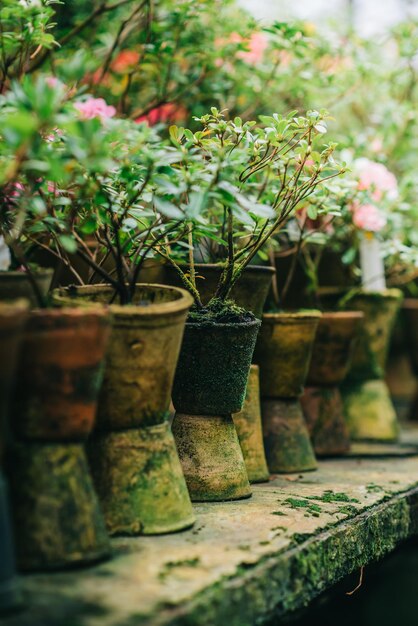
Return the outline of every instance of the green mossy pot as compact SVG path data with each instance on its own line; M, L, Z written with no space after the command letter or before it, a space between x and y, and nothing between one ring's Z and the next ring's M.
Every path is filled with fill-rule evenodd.
M17 556L19 569L34 571L61 569L77 564L87 564L107 557L110 553L110 544L103 517L90 475L83 444L78 443L66 444L60 443L27 442L16 444L13 448L11 458L10 482L16 540Z
M229 297L239 306L253 313L257 318L261 319L265 302L275 274L275 269L269 266L248 265L244 270L242 274L232 290ZM195 265L196 275L196 284L204 305L215 295L216 289L223 269L219 264L203 263L198 263ZM182 286L182 282L175 269L170 266L165 266L166 275L165 282L180 287Z
M31 283L26 272L22 271L0 271L0 301L13 300L20 298L27 300L32 308L36 308L39 304L37 300ZM44 268L31 271L34 277L37 285L42 295L46 297L50 288L53 276L54 270L49 268Z
M364 312L364 321L359 332L359 338L355 348L349 373L341 388L343 398L345 416L351 439L377 441L397 441L399 434L399 426L395 410L386 384L383 379L391 334L402 299L402 291L395 289L389 289L383 292L361 292L347 302L350 309Z
M347 453L350 448L350 440L348 430L344 418L343 406L339 386L347 376L355 346L364 316L360 311L343 311L339 312L324 312L319 322L313 348L311 360L304 393L301 400L303 410L315 451L318 456L337 456Z
M126 306L111 303L114 289L105 285L61 289L54 292L55 301L63 303L76 302L87 307L100 303L111 311L113 321L104 374L104 381L99 401L97 427L89 445L89 455L96 487L101 500L109 533L113 535L154 534L177 531L189 527L195 520L174 441L167 424L172 383L182 340L186 317L193 298L185 291L174 287L138 283L133 304Z
M170 427L167 422L153 426L107 433L103 432L92 438L89 447L89 454L94 477L105 516L108 530L113 535L159 534L181 530L193 525L195 518Z
M0 556L0 615L4 613L19 607L21 603L21 594L15 570L15 560L13 540L10 519L8 487L4 478L2 470L4 450L8 424L10 400L12 393L20 346L24 327L27 317L28 302L23 300L7 303L0 303Z
M186 323L185 332L175 376L172 397L173 403L177 412L198 415L225 415L240 411L244 402L248 376L257 336L261 321L256 319L249 322L220 324L192 323Z
M37 570L52 569L91 562L109 555L110 547L103 518L90 474L83 443L93 428L103 371L104 358L110 331L110 320L107 312L98 307L87 310L73 308L36 310L31 312L25 328L18 371L13 412L13 426L16 442L11 448L8 460L8 470L11 487L12 510L17 544L18 566L25 570Z
M273 473L281 472L308 471L316 468L316 461L301 407L299 397L302 393L308 370L316 331L321 314L318 310L292 313L269 313L263 315L263 322L255 350L254 359L260 368L261 403L265 449L269 470Z
M402 312L402 318L405 323L404 325L409 355L413 373L418 378L418 299L408 298L404 300ZM416 382L415 384L416 391L414 399L412 401L409 412L409 418L414 421L418 421L418 388Z
M259 367L256 365L251 365L247 386L246 395L242 410L232 416L235 425L243 455L248 476L250 483L258 483L268 481L269 475L264 449L262 428L260 398L259 381Z
M233 421L230 415L209 416L205 415L189 415L181 413L176 413L172 427L187 484L192 501L220 501L237 500L249 497L251 492L244 460Z

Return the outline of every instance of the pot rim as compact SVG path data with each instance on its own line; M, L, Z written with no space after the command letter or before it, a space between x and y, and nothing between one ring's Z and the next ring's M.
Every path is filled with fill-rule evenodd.
M0 301L0 315L2 318L9 317L13 317L19 314L28 313L29 311L30 304L28 300L24 298L15 299Z
M271 323L303 322L307 322L315 320L319 320L322 316L321 311L314 309L310 310L302 311L286 311L274 313L263 313L262 322Z
M200 322L196 323L194 322L186 321L186 327L201 330L221 329L242 328L252 328L255 326L261 326L261 320L257 318L253 320L233 323L233 322L224 323L214 322L207 323L205 322Z
M37 308L30 311L30 320L55 319L65 318L72 319L76 319L89 317L108 318L110 313L104 307L98 306L92 306L88 308L73 306L75 307L67 306L60 308L49 308L43 309Z
M10 280L14 279L21 280L28 278L28 274L26 271L18 270L0 270L0 280ZM32 273L39 276L52 276L54 272L54 268L45 268L42 267L38 268L32 269Z
M242 274L249 272L257 273L257 272L269 274L272 276L276 274L276 270L273 266L253 265L247 265L242 272ZM211 269L222 269L222 265L219 263L207 263L202 262L193 264L198 268L205 267ZM189 263L181 263L179 267L184 266L189 267ZM169 269L175 270L174 269L171 265L165 265Z
M117 315L122 316L148 318L158 315L159 316L185 312L190 308L194 301L192 296L183 288L155 283L137 283L136 288L141 287L150 290L160 289L177 293L180 297L172 301L150 304L146 307L134 304L124 305L84 301L75 293L73 297L69 294L71 290L83 293L113 293L114 289L111 285L103 284L72 286L54 289L52 293L54 302L61 303L66 306L71 302L78 302L78 308L85 310L94 306Z
M350 310L343 310L341 311L322 311L322 319L363 319L365 316L362 311Z

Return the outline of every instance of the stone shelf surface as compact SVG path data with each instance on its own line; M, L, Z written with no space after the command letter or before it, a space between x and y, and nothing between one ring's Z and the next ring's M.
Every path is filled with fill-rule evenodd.
M26 610L0 620L3 626L251 626L287 616L347 574L390 552L401 541L416 533L418 528L418 456L379 457L351 458L323 461L318 471L312 473L276 476L269 483L254 486L252 499L229 503L199 504L195 506L198 520L194 528L182 533L157 537L121 538L113 540L115 555L113 559L89 568L73 570L65 573L39 574L22 577L27 606Z

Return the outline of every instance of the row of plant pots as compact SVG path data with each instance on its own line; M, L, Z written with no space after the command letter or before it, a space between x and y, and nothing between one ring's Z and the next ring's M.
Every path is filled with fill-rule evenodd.
M236 323L195 323L185 320L193 298L178 286L138 285L132 306L109 304L113 290L105 285L61 288L53 293L57 309L29 310L29 304L6 305L1 317L3 334L15 341L13 350L1 342L8 354L15 352L21 335L20 357L15 377L11 358L1 360L11 366L1 383L16 379L12 413L13 420L5 467L11 486L11 499L19 569L26 570L55 568L78 562L91 562L110 554L109 534L150 534L170 532L190 527L195 519L191 501L237 499L251 496L250 483L268 479L269 472L315 470L315 453L326 455L344 453L349 445L338 388L347 372L356 334L360 328L361 339L354 351L352 379L360 393L370 396L370 379L382 389L384 358L391 320L401 299L397 293L361 295L352 305L365 313L365 324L359 311L321 314L318 310L261 314L274 272L273 268L249 266L233 294L235 301L254 313L257 318ZM359 436L352 407L353 390L349 386L345 402L350 434ZM201 279L220 272L219 266L199 267ZM171 431L169 421L170 396L176 411ZM11 559L3 579L9 584L13 567ZM377 438L396 438L396 430L392 422L390 436L377 434ZM14 336L10 330L11 320L17 325ZM302 397L306 376L309 385ZM267 465L262 443L263 431ZM3 406L3 422L8 408Z

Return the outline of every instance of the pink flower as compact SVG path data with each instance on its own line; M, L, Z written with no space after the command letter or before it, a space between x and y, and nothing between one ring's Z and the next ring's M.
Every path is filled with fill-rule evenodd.
M140 123L144 122L152 126L158 123L174 122L176 121L183 120L186 114L186 110L181 106L174 103L166 103L152 109L146 114L135 119L135 123Z
M238 51L236 57L251 65L256 65L262 61L266 49L268 45L268 40L264 33L260 32L254 32L249 39L245 39L238 32L233 32L227 40L223 38L219 38L215 40L215 46L220 47L228 43L245 44L248 50L244 50ZM222 63L222 59L218 59L214 62L219 67Z
M90 98L82 102L75 102L74 104L75 108L79 111L81 118L86 120L91 119L98 117L102 120L108 119L112 117L116 114L116 109L112 106L107 104L103 98Z
M365 158L359 158L355 163L355 169L358 175L358 189L369 191L372 199L375 201L380 201L385 193L389 199L396 198L398 190L396 177L381 163L371 161Z
M140 54L133 50L122 50L115 58L111 65L112 70L117 73L122 73L133 68L138 62L140 58Z
M378 232L383 229L386 224L386 219L377 207L371 204L366 204L352 207L353 213L353 222L356 227L371 232Z

